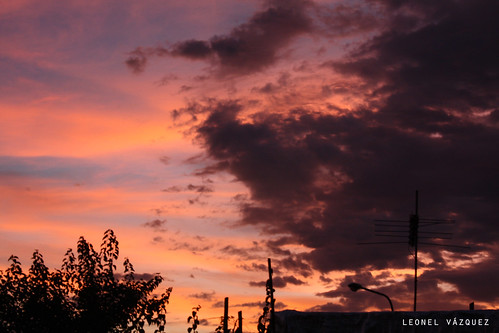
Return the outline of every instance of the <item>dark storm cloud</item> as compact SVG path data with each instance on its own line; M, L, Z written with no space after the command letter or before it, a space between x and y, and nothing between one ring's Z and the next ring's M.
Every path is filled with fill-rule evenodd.
M266 244L271 249L286 244L303 244L313 249L309 253L295 257L322 271L337 269L354 269L360 266L371 265L377 268L397 267L404 268L410 265L410 260L391 247L356 246L358 240L372 240L373 233L369 226L373 218L384 218L384 213L373 213L378 209L395 214L400 218L406 218L413 208L413 188L425 189L425 199L421 201L427 211L437 217L446 217L450 211L458 212L463 221L463 229L455 231L459 243L464 242L464 235L470 240L493 239L493 235L483 236L480 225L486 226L489 219L474 226L474 230L466 230L466 221L476 218L472 213L495 212L493 201L473 197L487 190L493 192L489 182L497 178L494 167L490 165L490 152L495 150L496 132L484 125L466 124L458 119L456 127L474 134L474 143L470 142L470 137L461 137L459 133L442 139L436 139L424 134L409 132L389 124L380 123L372 111L344 116L318 115L296 112L288 116L260 115L257 121L245 122L237 118L242 106L232 101L223 101L206 107L209 117L197 130L210 156L250 188L252 203L241 203L242 223L259 225L269 232L292 235L279 243ZM462 195L466 195L468 203L463 202ZM478 142L485 153L477 149Z
M240 202L241 224L259 225L265 232L284 235L282 244L266 244L271 249L287 244L301 244L311 249L308 253L294 254L281 252L282 256L303 262L306 273L308 266L323 272L364 267L374 269L411 267L412 259L408 256L407 245L355 245L360 241L390 241L373 237L372 220L378 218L406 219L414 210L414 189L420 189L420 211L423 217L456 218L458 223L441 230L453 233L454 238L448 242L459 245L470 244L472 249L455 250L463 256L482 250L495 251L485 244L496 241L499 231L494 217L498 216L499 160L497 117L498 33L499 27L492 8L499 9L497 2L486 1L468 2L425 3L432 10L415 10L413 16L418 22L402 32L391 30L399 24L400 15L410 15L404 9L408 4L398 6L396 11L385 13L393 23L375 38L361 45L343 60L328 63L334 70L347 76L355 75L372 89L371 100L362 108L344 115L322 114L305 110L292 110L288 115L263 113L245 120L239 115L245 106L238 101L220 101L198 107L196 111L209 115L196 131L208 154L217 163L206 168L207 174L226 170L249 188L252 200ZM439 277L422 283L421 294L440 292L447 298L439 305L454 304L455 292L444 293L437 288L437 281L455 284L461 292L477 300L490 301L494 299L472 289L469 277L483 275L483 265L472 266L453 276L437 247L421 245L421 249L434 259L427 267L437 269L434 274ZM387 292L410 294L410 286L396 283L385 288ZM348 300L343 304L350 309L360 309L372 305L385 306L374 299L358 307ZM349 290L322 296L352 297ZM394 8L395 1L386 8Z
M298 257L300 256L287 255L283 259L277 260L275 265L282 268L300 275L306 278L312 275L312 268L309 263Z
M460 294L462 298L473 300L478 300L495 303L499 300L499 287L495 281L499 275L499 264L495 258L491 258L473 266L472 269L463 268L449 269L441 271L433 271L425 272L421 277L422 280L433 280L437 279L442 282L446 282L457 286Z
M221 67L225 70L230 72L249 73L258 71L276 62L279 50L287 45L294 37L312 30L312 22L306 13L307 3L303 1L295 1L285 2L281 1L272 5L266 10L257 13L246 23L232 30L229 35L211 37L210 44L212 51L216 54Z
M208 121L199 130L204 136L216 132L220 137L210 137L207 142L213 156L226 159L227 169L251 188L252 199L264 207L253 204L242 205L243 223L256 224L274 232L289 233L294 236L287 239L288 243L298 243L314 248L311 252L301 257L316 268L325 271L333 269L353 269L361 265L371 264L378 268L389 267L408 267L410 261L392 248L368 247L354 245L359 240L372 240L372 230L368 229L373 218L382 218L372 213L377 208L394 211L398 217L405 218L412 208L412 189L424 186L426 198L422 202L433 215L444 217L451 210L460 212L463 222L473 218L472 213L494 213L494 201L486 200L476 209L482 198L472 198L487 189L491 190L489 181L498 177L490 166L490 153L476 155L477 147L463 150L463 145L471 139L462 140L456 137L455 143L423 137L379 125L375 128L370 128L354 117L342 117L322 116L316 119L304 116L297 120L286 119L281 122L282 128L276 129L264 121L258 124L242 124L224 117L213 116L218 119L225 118L225 122L219 122L216 129ZM493 239L493 235L482 235L491 215L468 232L455 231L456 235L465 234L478 240ZM319 180L313 177L319 166L326 167L329 171L324 176L331 184L314 183ZM301 142L295 142L292 134L301 135L300 128L316 130ZM306 208L317 202L327 203L326 209ZM489 152L494 150L492 133L488 145L481 147ZM277 159L273 157L287 155L298 158ZM475 170L480 164L484 166L477 176ZM468 194L468 203L458 197ZM296 212L302 212L302 218L296 219ZM457 159L461 168L452 167ZM286 132L288 136L280 136L279 130ZM472 174L474 181L465 181ZM314 226L314 222L319 222L323 226ZM460 179L463 184L456 184L456 179ZM219 110L227 110L223 105ZM245 131L252 134L245 136ZM307 154L307 158L299 158Z
M330 302L308 309L308 311L346 311L362 311L368 308L373 307L385 310L389 310L389 304L386 299L362 290L354 292L347 286L354 281L368 288L388 295L392 301L395 310L407 309L412 306L413 292L413 275L407 275L404 281L398 282L388 272L385 276L379 275L375 277L370 272L359 272L353 275L347 275L341 283L334 289L316 295L328 298L334 298L336 302ZM467 309L471 300L494 301L498 297L494 297L496 288L489 289L489 294L481 298L477 295L484 290L476 284L475 288L478 292L472 296L465 292L454 290L445 291L438 286L443 282L451 283L445 276L453 276L457 271L458 278L473 277L474 282L478 282L476 274L468 270L449 270L448 272L434 271L422 274L418 279L418 310L446 310ZM481 278L481 282L491 282L489 278Z
M332 37L349 36L363 32L369 31L377 28L381 21L376 12L376 8L367 5L367 3L357 4L352 4L340 3L338 4L329 6L325 5L320 6L315 4L314 8L317 16L317 20L321 23L316 29L322 34Z
M439 18L438 22L433 21L415 30L401 33L396 30L389 30L373 39L354 52L350 59L331 63L334 68L341 73L357 75L370 82L383 85L377 89L379 94L390 93L380 115L399 122L401 126L424 128L430 131L450 121L449 109L471 116L475 112L495 109L498 101L498 81L499 65L497 61L499 50L497 39L498 24L495 13L499 8L497 1L480 0L471 2L467 1L447 1L426 3L424 9L433 8L432 12L437 13L430 17L418 17L418 24L426 23L426 20ZM404 6L411 4L415 7L417 2L407 2ZM395 112L398 117L392 117Z
M292 1L270 1L268 7L254 14L248 21L234 28L227 35L216 35L205 41L192 39L175 43L169 49L161 48L138 48L130 53L126 63L129 68L137 73L144 70L148 57L153 56L166 56L181 57L193 60L209 60L221 74L246 74L261 70L276 62L279 56L278 54L281 49L289 44L292 39L301 34L312 31L312 21L306 12L311 3L307 1L294 0Z
M372 274L368 272L364 272L353 275L347 275L341 283L334 289L326 292L318 293L317 296L336 299L335 303L330 302L310 308L306 311L325 311L340 312L349 309L349 311L362 311L370 307L376 307L384 310L389 309L389 304L385 298L361 290L353 293L348 286L349 283L355 282L369 288L389 295L393 303L395 310L398 310L405 305L403 300L400 304L399 299L410 299L406 283L381 287L379 277L374 278Z
M367 14L372 7L332 7L321 14L321 35L328 26L332 36L377 29L377 35L358 44L345 57L325 62L324 66L336 72L333 82L321 84L321 95L328 96L351 92L366 97L361 107L348 110L332 104L323 108L331 112L300 108L274 114L268 111L247 115L247 105L242 101L210 99L202 103L194 102L172 113L174 120L186 114L206 154L192 162L198 163L213 160L212 164L195 171L200 177L227 171L250 190L248 200L235 201L241 212L240 225L254 225L273 238L263 246L277 257L276 268L306 277L314 270L324 273L336 270L366 271L389 268L409 268L413 263L407 243L394 245L356 245L360 242L391 240L374 238L373 219L406 219L414 210L414 190L420 189L420 214L424 217L457 219L457 223L437 231L453 232L453 239L446 243L470 245L471 249L455 249L454 260L465 260L478 251L488 252L491 257L496 257L499 228L495 220L499 213L499 176L498 85L499 23L495 13L499 12L499 2L489 0L467 1L421 1L373 0L367 4L380 4L377 20ZM274 2L226 35L212 37L209 41L189 40L175 44L168 50L135 50L137 69L141 69L149 55L166 55L210 61L220 73L246 74L262 70L278 61L280 51L298 35L320 31L311 21L310 10L320 8L311 2ZM481 301L495 301L482 286L491 282L485 274L486 264L477 264L458 270L451 267L438 248L423 245L419 248L432 258L432 263L420 265L433 270L422 274L420 291L423 307L462 307L462 295ZM339 286L320 295L341 299L339 303L327 303L316 308L360 310L373 306L386 309L385 300L351 292L347 286L349 282L367 283L390 295L402 295L395 300L396 308L410 307L406 299L411 299L411 277L399 283L387 277L391 284L381 284L369 274L358 273L345 279ZM231 245L220 250L225 254L254 259L261 257L251 248L239 248ZM277 84L263 82L253 92L268 93L276 91ZM444 282L455 285L461 294L454 291L443 292L437 285ZM285 245L298 245L308 250L297 253L286 249ZM289 276L276 278L281 287L292 282ZM494 265L489 276L496 277L499 273ZM345 28L340 22L352 23L352 28ZM354 87L351 82L353 76L359 81ZM266 282L251 282L257 287ZM305 283L295 278L295 284Z
M234 28L227 34L213 36L208 40L199 40L193 39L177 42L169 47L147 48L140 47L131 52L126 62L127 66L133 71L138 73L143 71L150 56L164 56L179 57L194 60L203 60L209 62L216 73L224 75L243 75L261 71L276 63L283 56L282 52L296 37L307 34L318 34L328 37L344 37L368 31L376 28L377 19L372 10L367 10L358 5L320 5L308 0L266 1L266 7L255 13L244 23ZM269 91L273 88L269 85L262 87L263 91Z
M210 56L213 52L213 51L209 43L205 41L191 40L187 40L189 41L179 42L172 46L172 55L181 56L192 59L204 59Z

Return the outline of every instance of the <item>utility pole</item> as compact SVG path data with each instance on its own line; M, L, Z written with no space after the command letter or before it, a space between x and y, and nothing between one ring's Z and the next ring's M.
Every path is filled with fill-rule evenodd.
M270 292L270 333L275 333L275 304L274 293L272 275L273 275L273 271L271 267L271 260L272 259L268 258L268 265L269 279L268 281Z
M415 213L410 219L410 233L409 237L412 237L414 241L414 271L415 271L414 276L414 300L413 311L416 312L417 304L417 278L418 256L418 230L419 226L418 203L418 192L416 189L415 196Z
M229 333L228 328L228 302L229 298L227 297L225 297L224 304L224 309L223 326L223 333Z
M243 331L242 332L243 322L242 311L239 311L238 314L238 330L237 328L236 333L242 333Z

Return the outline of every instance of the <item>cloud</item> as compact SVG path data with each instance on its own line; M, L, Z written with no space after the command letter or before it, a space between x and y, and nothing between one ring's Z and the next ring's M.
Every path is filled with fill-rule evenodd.
M199 254L207 251L213 248L213 245L209 244L207 245L203 237L196 236L189 239L189 237L185 237L186 241L179 241L175 238L169 238L169 244L172 244L169 248L170 251L186 250L194 254Z
M155 219L153 220L142 224L144 227L153 229L154 231L161 232L166 232L166 230L165 226L167 222L167 220L165 219ZM156 241L160 241L162 240L161 238L159 239L155 238Z
M188 41L178 42L172 46L172 55L176 56L180 56L195 60L207 58L212 55L213 51L210 44L206 41L192 40L186 40Z
M378 269L411 267L410 258L399 253L396 245L389 247L355 245L360 241L373 240L372 220L378 218L406 218L412 209L413 191L420 188L424 216L446 218L452 212L461 223L447 230L454 232L454 244L474 244L469 252L483 250L483 242L492 241L499 231L490 217L497 215L497 187L491 185L499 182L495 166L499 161L495 143L499 138L496 126L480 114L497 106L497 62L493 58L498 23L483 2L455 3L450 12L429 24L417 27L404 33L388 30L361 45L344 59L329 64L333 69L345 76L356 75L374 90L366 105L347 114L332 114L293 109L287 114L257 113L250 119L241 115L246 105L237 101L220 101L203 106L208 116L197 129L198 136L210 157L216 161L219 169L210 168L210 172L225 171L232 174L250 189L251 201L240 204L241 224L256 225L271 233L287 235L284 243L305 245L312 251L295 256L321 272L369 267ZM424 249L438 259L438 247ZM464 279L456 282L461 289L466 290ZM477 274L472 267L469 274Z
M497 71L499 66L495 60L498 49L494 41L497 37L496 30L498 24L490 10L497 9L498 5L492 1L485 0L473 2L447 1L418 4L410 0L405 6L411 6L421 9L416 15L421 26L408 32L398 32L394 26L353 52L350 58L332 62L332 67L341 73L359 76L377 88L376 94L389 94L378 116L387 120L396 121L402 126L428 130L442 129L442 125L455 121L454 116L471 117L479 111L495 109L499 97L493 93L498 89ZM391 21L397 20L401 14L394 14Z
M259 246L255 241L252 247L239 247L231 244L223 247L219 251L223 253L225 257L228 255L235 256L242 260L248 260L261 259L265 258L265 254L262 252L263 248Z
M169 49L163 48L138 48L130 53L130 57L125 61L128 67L137 73L143 71L148 57L154 55L180 57L192 60L206 60L212 63L218 74L243 75L260 71L277 62L279 58L279 52L290 43L293 39L302 34L312 31L313 22L306 12L311 3L307 1L294 0L292 1L270 1L268 7L254 14L248 21L234 28L228 34L212 36L208 41L191 39L175 43Z
M230 306L235 308L246 307L251 307L262 308L266 306L265 302L256 301L254 302L247 302L235 304L234 305L230 304ZM285 303L277 301L275 304L275 308L278 309L284 309L288 307ZM212 304L212 308L223 308L224 306L224 301L219 301Z
M159 159L159 161L165 165L169 165L169 164L171 160L171 158L167 156L161 156Z
M191 40L173 45L164 55L209 61L218 73L240 75L259 72L277 63L281 51L299 35L325 36L324 27L329 27L331 37L357 34L344 55L328 59L319 68L309 67L320 79L316 96L333 99L338 95L345 96L344 101L325 102L302 99L299 108L293 103L277 105L252 103L250 98L230 99L213 98L190 102L186 107L173 110L174 119L187 116L196 141L205 151L202 161L211 162L195 172L199 176L228 173L248 188L247 200L233 201L242 216L235 226L254 226L268 236L268 242L260 243L276 257L279 269L309 277L313 272L370 271L412 268L411 250L405 237L393 245L357 245L361 242L384 241L373 236L373 219L406 219L414 210L414 190L420 190L420 213L422 217L457 219L457 224L429 230L453 233L452 245L469 245L471 249L453 249L457 256L445 256L441 247L421 245L420 249L430 260L420 265L428 270L422 275L421 292L423 306L462 306L455 291L444 291L438 283L448 283L478 301L490 302L494 299L473 289L470 280L482 285L489 280L469 277L482 275L484 266L476 262L456 272L455 263L482 253L491 257L498 256L495 244L499 231L495 218L499 213L498 148L498 63L496 59L499 24L494 14L499 4L492 1L372 1L356 7L331 6L319 22L311 23L312 12L320 6L311 2L291 2L295 7L275 1L226 35L215 36L207 41ZM384 301L348 291L348 275L338 288L322 293L323 297L333 297L342 308L359 311L370 307L385 308ZM383 291L399 296L396 302L398 308L410 307L411 275L405 276L401 282L388 279L389 284L383 286L370 275L354 274ZM263 101L283 86L266 80L250 86ZM252 249L227 246L222 252L244 258L256 258ZM356 22L360 23L348 30L339 22ZM432 294L439 295L439 301L427 301ZM281 287L294 282L280 278ZM252 285L261 287L263 282L251 281ZM310 88L296 81L297 88ZM322 308L339 308L327 303Z
M237 265L238 268L241 268L247 271L252 271L250 272L257 271L267 271L268 269L267 265L263 264L259 264L253 263L250 265L245 264Z
M145 273L134 273L133 275L135 280L140 280L147 281L153 279L156 275L157 274ZM122 279L124 276L124 274L120 273L114 273L115 277L118 279Z
M4 178L29 177L67 181L83 181L87 182L95 178L105 167L89 160L81 158L75 158L48 156L22 157L15 156L0 156L0 177Z
M171 186L167 188L162 190L164 192L173 193L177 193L182 191L182 189L180 187L176 186Z
M282 259L276 259L276 266L291 271L304 277L305 278L312 276L312 268L309 263L308 263L298 256L294 256L288 254Z
M284 116L260 114L258 120L249 123L238 117L241 106L231 101L222 101L217 105L207 107L209 116L197 130L210 156L223 166L221 170L229 172L250 189L252 202L241 204L242 224L258 225L273 233L292 234L285 242L303 244L314 250L301 258L324 272L333 269L350 269L363 265L373 265L378 268L407 267L408 259L387 248L361 249L344 253L359 241L373 238L369 226L374 218L383 218L386 213L372 214L381 207L404 219L412 208L413 189L419 188L424 190L426 209L435 216L446 218L451 210L465 222L479 211L470 204L463 206L459 196L464 195L491 214L495 211L492 201L480 202L473 195L492 191L489 180L498 178L491 165L491 152L495 149L492 143L497 134L493 128L473 123L465 124L460 120L454 125L475 135L461 137L461 133L450 136L445 140L435 139L423 132L408 132L391 123L378 122L375 113L365 111L360 115L313 115L305 113ZM459 244L470 241L473 233L468 233L466 238L458 237ZM480 148L490 153L475 150L474 139ZM482 216L486 219L478 224L487 225L489 218ZM463 232L456 230L455 235L464 236ZM466 181L470 173L474 175L470 181ZM474 172L477 168L481 169L481 175ZM483 240L484 234L476 232Z
M372 31L382 24L378 16L377 7L368 3L363 6L359 4L322 4L307 0L274 0L265 2L265 6L250 17L247 21L235 27L225 34L215 35L207 40L191 39L176 42L167 47L139 47L132 51L125 63L133 72L138 73L143 71L149 57L158 56L178 57L194 61L203 61L208 62L215 73L224 76L242 76L262 71L275 64L280 60L285 58L290 45L299 37L304 35L337 39L354 36ZM270 92L273 88L270 83L260 89L264 92Z
M456 286L459 290L460 298L465 300L478 300L493 303L497 303L499 289L496 283L494 282L499 274L499 265L493 258L482 262L471 267L425 272L421 277L421 279L435 280L448 283Z
M149 48L138 47L129 53L129 56L125 62L126 66L134 73L136 74L140 73L144 71L146 66L148 57L153 56L164 56L169 54L169 51L166 49L161 47Z
M190 294L189 297L197 299L199 299L207 301L212 301L216 294L215 291L211 291L213 292L203 292L194 294Z
M298 279L293 276L285 276L281 277L277 276L279 277L273 277L273 287L278 288L285 288L288 284L299 285L303 285L307 283L303 281ZM254 282L256 281L251 281L250 280L249 285L253 287L265 287L266 285L266 281L262 281Z
M153 238L153 242L158 243L162 243L164 242L164 238L160 236L157 236Z
M203 326L207 326L212 324L206 319L200 319L199 321L199 325Z
M471 301L477 301L493 303L497 301L497 289L492 282L493 277L497 274L497 265L487 261L477 265L471 269L461 269L433 270L427 271L418 277L418 309L445 310L467 309L468 305ZM388 295L392 301L396 311L405 308L412 307L413 289L413 275L406 275L403 281L389 273L374 276L369 272L358 272L353 275L347 275L335 289L316 294L322 297L334 299L334 302L329 302L310 308L306 311L362 311L369 308L388 309L389 305L386 299L362 290L353 293L348 287L349 283L356 282L368 288ZM483 272L487 269L487 274ZM448 286L443 287L444 283Z
M129 68L136 74L143 72L145 68L147 62L147 58L146 57L143 53L138 50L134 50L136 51L131 52L129 57L125 62L128 68Z
M185 187L175 186L171 186L162 190L162 192L173 193L177 193L186 191L193 192L197 194L194 198L187 200L190 205L198 203L203 204L205 203L201 201L202 197L206 197L210 195L214 191L213 186L209 185L199 185L189 184ZM209 184L213 182L209 179L205 179L204 182Z
M192 191L199 193L209 193L213 192L213 188L211 186L201 185L196 185L190 184L187 186L187 190Z

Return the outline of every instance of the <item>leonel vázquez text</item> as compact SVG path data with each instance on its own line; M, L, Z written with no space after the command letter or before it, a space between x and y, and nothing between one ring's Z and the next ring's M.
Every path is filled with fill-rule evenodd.
M482 319L483 318L478 319L460 318L455 317L448 319L443 320L439 320L436 318L406 318L402 319L402 326L439 326L441 322L449 326L489 326L489 319L486 318Z

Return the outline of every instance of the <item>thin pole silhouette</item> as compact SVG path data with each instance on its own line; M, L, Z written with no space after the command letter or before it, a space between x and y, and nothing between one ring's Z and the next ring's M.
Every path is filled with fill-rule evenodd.
M415 216L414 220L415 226L413 226L414 230L414 236L415 240L414 245L414 259L415 257L414 264L414 271L415 269L414 278L414 302L413 311L416 312L417 304L417 278L418 256L418 229L419 225L418 204L418 190L416 190L415 195Z
M223 326L223 333L228 333L228 304L229 298L227 297L225 297L224 302L224 309Z
M243 322L242 311L239 311L238 314L238 328L236 332L237 333L243 333L242 328L243 330Z
M275 333L275 304L274 293L272 275L273 275L273 271L271 267L271 260L272 259L268 258L268 266L269 278L270 298L270 306L270 331L271 333Z

